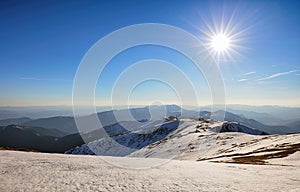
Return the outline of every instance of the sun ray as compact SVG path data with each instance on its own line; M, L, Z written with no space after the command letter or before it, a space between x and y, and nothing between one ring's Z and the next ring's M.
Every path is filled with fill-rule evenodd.
M242 45L239 44L244 40L243 36L248 29L248 27L243 29L238 24L234 24L234 18L235 12L230 17L228 21L222 16L221 21L218 26L218 22L214 19L212 24L209 24L207 20L204 20L205 28L199 29L201 33L205 36L204 38L204 45L208 48L209 52L219 63L221 59L222 60L229 60L234 61L235 56L241 56L238 49L243 49Z

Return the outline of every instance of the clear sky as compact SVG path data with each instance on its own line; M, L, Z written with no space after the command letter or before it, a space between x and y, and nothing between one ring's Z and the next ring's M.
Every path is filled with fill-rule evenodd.
M238 34L230 39L235 48L230 54L232 58L223 56L218 62L224 79L227 103L234 103L254 105L277 105L300 106L300 9L300 2L296 1L158 1L54 1L0 1L0 106L71 105L73 81L77 68L85 54L93 44L106 35L120 28L139 23L161 23L177 26L195 35L205 43L207 39L207 26L213 26L218 29L222 20L229 21L232 17L233 34ZM179 54L171 50L156 46L142 46L124 52L112 60L101 75L96 90L96 105L109 105L112 86L120 74L133 63L145 59L159 59L171 62L182 69L190 78L194 82L200 82L196 88L201 100L200 104L210 104L211 100L209 87L202 76L197 73L190 62ZM130 98L135 104L149 104L146 102L159 100L168 103L177 103L176 95L171 88L159 82L153 81L148 81L136 87ZM122 100L118 104L123 105Z

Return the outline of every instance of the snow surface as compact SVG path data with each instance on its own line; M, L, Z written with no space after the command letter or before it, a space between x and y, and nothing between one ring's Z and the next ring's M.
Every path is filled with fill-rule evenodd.
M288 191L286 192L300 191L300 174L299 167L289 166L257 165L215 163L204 161L185 161L173 160L161 166L144 169L140 170L136 169L126 169L114 166L105 162L113 159L121 162L125 161L133 164L152 164L158 159L149 158L109 157L54 154L24 152L6 151L0 151L0 191L4 192L9 191L88 191L184 191L252 191Z

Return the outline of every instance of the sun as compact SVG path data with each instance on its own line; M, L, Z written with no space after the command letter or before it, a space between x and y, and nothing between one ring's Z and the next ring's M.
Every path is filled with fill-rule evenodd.
M239 51L244 47L240 45L242 39L240 38L241 34L242 33L238 32L229 30L229 28L225 28L219 27L221 28L213 29L211 26L207 31L201 30L205 36L202 38L204 43L204 45L208 50L210 54L218 63L226 61L235 61L236 58L240 55Z
M212 35L210 42L211 40L210 45L213 50L217 52L223 52L229 49L230 47L231 40L229 36L227 36L224 34L217 34L213 36Z
M199 38L201 39L202 43L208 51L210 56L219 64L229 62L235 62L242 56L241 53L245 49L244 44L247 39L247 32L251 26L240 26L239 23L235 23L232 15L228 21L225 18L221 18L221 21L213 20L211 22L208 20L203 20L201 27L195 27L200 31Z

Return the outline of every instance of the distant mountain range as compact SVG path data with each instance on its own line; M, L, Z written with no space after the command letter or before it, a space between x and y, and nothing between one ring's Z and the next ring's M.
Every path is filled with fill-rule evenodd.
M53 152L62 153L67 150L77 145L82 145L84 142L79 134L64 136L66 137L58 137L62 134L60 131L53 129L26 127L15 125L8 125L10 126L0 127L0 146L5 147L16 148L20 148L34 150L44 152Z
M115 124L121 121L130 121L130 120L127 114L131 114L133 119L131 121L142 121L149 120L155 116L155 119L161 119L165 116L176 115L180 116L180 107L175 105L167 105L166 108L166 114L163 113L164 107L160 106L155 106L139 108L126 109L110 111L101 112L97 113L97 115L102 125L102 126L106 126ZM101 128L99 127L94 127L90 129L78 131L75 120L72 116L56 116L54 117L33 119L22 117L23 118L8 119L0 120L0 126L6 126L12 124L26 126L41 127L51 129L56 129L61 131L67 134L74 134L82 131L86 132ZM88 124L92 120L92 115L88 115L80 117L80 119Z
M89 128L78 131L74 118L70 116L57 116L54 117L34 119L26 117L16 118L12 118L0 120L0 146L7 147L23 148L47 152L63 152L71 148L102 138L106 135L101 127L86 126ZM109 136L127 134L131 131L135 131L147 127L155 126L162 122L165 116L176 116L184 118L218 119L224 116L224 121L231 122L236 122L239 126L241 131L247 133L249 128L259 131L257 134L263 133L274 134L300 133L300 121L284 122L287 126L276 126L266 125L254 119L249 119L242 115L238 115L230 112L220 110L214 112L189 110L183 109L176 105L168 105L166 106L155 106L100 112L97 115L104 129ZM88 125L93 115L79 117ZM128 118L129 113L133 119Z
M32 121L32 119L27 117L22 117L18 118L12 118L0 120L0 126L16 125L19 125L27 122Z
M284 125L266 125L256 120L247 118L243 115L239 115L226 111L226 112L221 110L211 113L207 111L203 111L199 112L192 110L181 109L179 106L173 105L168 105L164 107L160 106L156 106L137 108L108 111L97 113L97 115L103 127L117 123L121 121L141 121L150 120L151 116L156 116L155 119L161 119L165 116L169 116L171 115L175 116L188 117L186 118L192 117L196 118L201 117L208 119L210 118L215 119L225 117L224 121L236 122L240 123L246 126L264 131L273 134L278 134L295 133L300 132L300 120L290 121L283 121L282 124ZM55 117L33 119L26 117L12 119L8 119L0 120L0 126L5 126L13 124L16 125L20 125L28 127L41 127L51 129L56 129L66 134L65 135L77 133L81 131L92 131L101 127L94 127L90 129L78 131L74 118L70 116L57 116ZM91 115L79 117L85 122L89 123L92 117ZM132 115L133 119L128 119L128 112ZM118 119L115 119L117 115Z
M240 105L236 104L226 104L226 111L239 115L241 115L247 118L254 119L264 124L271 125L278 125L283 121L294 121L300 118L300 107L295 107L273 106L270 105L262 106ZM0 120L5 119L13 118L28 117L33 119L53 117L54 116L73 116L73 111L71 106L41 106L39 107L0 107ZM198 110L212 112L212 106L202 106L198 107L190 106L183 106L183 108L192 110L193 111L200 111ZM97 112L101 112L113 110L111 106L97 106L96 109ZM88 115L90 114L86 107L82 107L82 111L83 115ZM114 109L128 109L128 106L115 106ZM220 106L214 105L215 111L219 109L224 109ZM132 106L129 108L143 108L143 106Z

